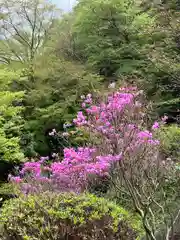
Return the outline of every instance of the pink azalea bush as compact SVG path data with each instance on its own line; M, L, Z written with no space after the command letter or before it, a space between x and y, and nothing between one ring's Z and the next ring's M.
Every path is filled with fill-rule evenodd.
M135 87L120 88L117 92L108 93L101 97L94 97L90 94L81 97L82 101L82 111L78 112L77 118L73 120L77 127L83 128L90 133L90 138L94 140L94 144L84 147L80 147L76 149L72 148L64 148L64 157L62 161L58 161L47 164L45 159L41 159L37 162L26 162L20 172L20 176L14 177L11 176L11 180L19 184L22 188L24 192L32 191L38 191L45 188L50 188L56 191L83 191L88 188L90 176L107 177L110 175L110 170L115 167L121 162L126 163L128 158L129 164L134 163L133 159L139 159L143 156L141 164L147 159L151 160L151 164L155 161L158 149L159 141L154 138L154 134L159 127L159 123L156 121L150 129L146 129L146 120L145 107L142 91L138 91ZM50 134L57 134L54 128ZM152 153L154 157L152 162ZM139 163L136 166L137 169Z

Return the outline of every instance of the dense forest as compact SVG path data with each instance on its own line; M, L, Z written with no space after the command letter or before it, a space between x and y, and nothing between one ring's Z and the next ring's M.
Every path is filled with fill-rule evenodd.
M180 0L174 0L79 0L71 12L65 13L47 0L0 0L0 208L0 240L90 240L96 239L105 240L180 240L180 102Z

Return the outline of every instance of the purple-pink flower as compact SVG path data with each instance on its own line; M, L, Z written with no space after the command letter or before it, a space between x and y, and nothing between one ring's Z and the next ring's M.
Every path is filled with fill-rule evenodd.
M10 179L10 181L14 183L18 184L22 182L22 179L18 176L14 177L12 176L8 178Z
M167 122L166 121L168 118L169 117L165 115L165 116L161 118L163 122Z
M47 165L46 158L42 156L39 162L29 162L25 163L20 173L22 177L11 177L11 180L23 185L23 177L29 176L35 181L38 186L43 186L50 183L55 190L82 191L88 186L90 179L90 175L104 177L109 175L111 167L115 167L128 157L130 162L132 157L137 157L146 151L153 152L161 142L153 137L154 131L147 130L143 124L144 113L142 110L142 103L138 100L139 95L136 87L125 87L116 92L111 93L102 100L95 102L91 94L80 97L83 101L82 106L85 110L77 112L77 117L72 121L79 127L83 127L89 131L94 137L98 137L99 143L98 142L93 146L87 146L75 148L64 148L64 158L59 160L58 154L52 154L55 158L53 163ZM152 127L152 130L156 129L160 127L158 122L155 122ZM55 135L57 130L53 129L50 135ZM33 181L32 188L37 190ZM27 189L31 189L28 184ZM66 132L62 134L66 136Z
M81 126L87 124L87 120L85 119L88 117L84 116L84 115L82 111L80 111L79 113L78 111L77 119L74 119L73 122L79 126Z
M156 121L155 121L152 127L153 130L158 129L160 127L158 122Z

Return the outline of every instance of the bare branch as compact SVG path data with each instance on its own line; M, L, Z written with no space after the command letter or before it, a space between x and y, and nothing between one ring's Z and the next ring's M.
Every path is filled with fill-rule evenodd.
M170 235L172 231L174 226L180 215L180 208L177 213L172 222L171 226L167 228L166 239L167 240L171 239L170 238ZM173 232L172 235L173 237Z
M13 55L17 58L17 54L19 61L21 57L21 62L32 63L35 57L38 53L38 51L45 43L47 38L47 34L52 24L54 17L54 10L55 10L54 6L49 3L43 2L39 0L34 1L34 0L27 1L25 2L23 1L3 0L2 8L5 13L6 11L6 17L2 19L3 24L1 28L5 31L2 32L3 37L6 34L7 39L12 39L12 42L7 40L7 44ZM16 51L14 46L17 44L18 46ZM14 47L10 46L13 41ZM21 54L23 54L23 60ZM19 48L21 50L19 53Z

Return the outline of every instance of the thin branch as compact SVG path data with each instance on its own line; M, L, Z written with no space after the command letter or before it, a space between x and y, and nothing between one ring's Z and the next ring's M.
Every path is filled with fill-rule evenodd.
M28 41L21 35L19 31L15 25L14 23L13 25L13 21L11 17L10 10L8 4L6 6L9 12L9 15L8 15L10 23L6 21L5 22L9 23L15 31L16 33L24 42L25 43L30 47L30 45Z
M179 209L170 227L168 229L167 227L166 240L169 240L170 236L171 233L174 226L180 215L180 209Z

